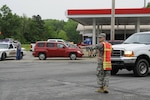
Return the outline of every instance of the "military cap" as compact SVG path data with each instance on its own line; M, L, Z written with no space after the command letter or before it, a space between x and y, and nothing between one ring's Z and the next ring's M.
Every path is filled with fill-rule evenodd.
M97 36L100 37L106 37L106 34L105 33L101 33Z

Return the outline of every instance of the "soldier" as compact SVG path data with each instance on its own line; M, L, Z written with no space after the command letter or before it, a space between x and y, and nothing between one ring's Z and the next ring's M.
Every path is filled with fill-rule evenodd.
M99 87L96 92L100 92L109 93L108 87L109 85L109 77L111 69L112 69L111 64L111 57L112 47L110 43L106 42L106 35L105 33L101 33L98 37L99 37L99 44L98 44L95 46L94 46L97 51L98 55L97 56L98 60L97 73L96 72L97 78L97 82L99 86Z

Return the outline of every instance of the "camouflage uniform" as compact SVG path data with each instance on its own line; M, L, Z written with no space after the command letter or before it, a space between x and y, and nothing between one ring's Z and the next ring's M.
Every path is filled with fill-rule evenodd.
M98 54L99 52L98 57L98 63L97 61L98 64L96 72L97 71L96 73L97 77L97 83L99 86L100 87L106 87L104 86L108 87L109 83L109 79L110 71L104 70L103 69L103 60L102 62L104 52L104 48L103 44L98 44L96 47Z

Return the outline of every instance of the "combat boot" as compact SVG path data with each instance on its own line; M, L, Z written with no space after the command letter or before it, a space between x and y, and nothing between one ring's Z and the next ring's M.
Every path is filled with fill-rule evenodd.
M101 93L105 92L104 91L103 87L101 87L97 89L96 92Z
M108 87L106 86L104 86L103 89L104 93L109 93Z

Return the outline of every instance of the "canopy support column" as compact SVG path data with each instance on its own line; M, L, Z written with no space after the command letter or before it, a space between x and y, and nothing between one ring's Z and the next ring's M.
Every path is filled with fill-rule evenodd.
M97 32L96 39L97 39L96 43L98 44L99 43L99 39L98 36L100 33L100 28L98 23L97 28Z
M135 29L136 32L140 32L140 18L137 18L137 21L135 27L136 31Z
M93 18L93 30L92 34L93 32L92 39L92 44L95 45L96 43L96 20L97 19Z

